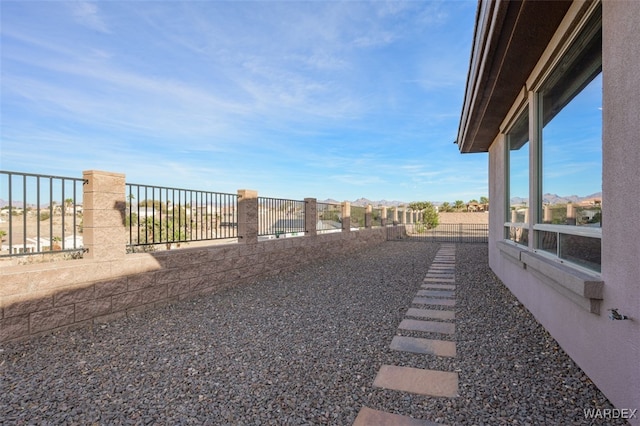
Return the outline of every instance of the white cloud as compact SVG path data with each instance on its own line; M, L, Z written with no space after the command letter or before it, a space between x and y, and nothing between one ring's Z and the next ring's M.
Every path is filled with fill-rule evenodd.
M72 9L73 16L78 23L91 29L105 33L109 33L109 29L100 14L97 3L84 1L75 1L68 4Z

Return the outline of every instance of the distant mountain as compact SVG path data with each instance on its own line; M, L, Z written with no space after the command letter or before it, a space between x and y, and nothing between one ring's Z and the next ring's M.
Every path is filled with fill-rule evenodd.
M543 195L543 203L555 204L578 203L587 200L596 198L602 200L602 191L582 197L578 196L578 195L560 196L556 194L547 193ZM528 198L514 197L511 200L511 205L516 205L521 204L528 203Z
M408 205L410 202L398 201L397 200L391 201L385 200L373 201L366 198L360 198L356 200L350 202L352 206L357 206L364 207L370 204L374 207L383 206L387 207L391 207L403 205ZM325 203L339 204L342 202L332 199L328 199L326 200L318 200L318 202Z

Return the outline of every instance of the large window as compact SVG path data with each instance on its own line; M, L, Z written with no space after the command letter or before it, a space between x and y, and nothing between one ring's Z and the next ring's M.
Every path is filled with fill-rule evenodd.
M507 133L507 145L508 177L507 181L508 195L507 223L505 225L506 238L519 244L528 245L529 201L529 141L528 130L529 126L528 109L525 108L518 117L513 126Z
M529 225L533 227L533 248L538 252L592 271L600 271L601 258L602 188L602 51L601 6L596 4L589 14L576 26L576 31L556 46L555 57L548 57L546 63L537 70L531 81L539 81L531 87L529 110L516 114L517 118L506 134L508 180L505 195L510 202L505 225L505 238L522 245L527 245L531 236ZM529 151L534 155L530 162L534 168L529 167ZM533 176L533 185L529 185L529 176ZM528 117L535 121L529 126ZM531 128L536 134L528 134ZM528 197L520 195L524 190ZM526 169L530 174L521 174Z
M541 179L539 223L534 227L536 231L536 248L591 270L600 271L601 257L602 149L602 57L601 14L599 10L585 24L580 34L573 42L555 66L540 91L541 106L539 124L542 128L540 172Z

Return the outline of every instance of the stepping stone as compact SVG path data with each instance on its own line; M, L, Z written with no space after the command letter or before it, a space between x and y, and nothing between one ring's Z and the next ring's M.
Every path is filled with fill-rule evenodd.
M429 277L425 277L423 281L426 282L436 282L451 283L455 282L455 279L453 278L447 278Z
M455 276L455 272L444 272L434 271L436 272L429 270L425 276L425 277L429 278L448 278L453 279Z
M455 306L455 299L442 299L434 298L420 297L416 297L412 300L412 304L435 305L451 306Z
M455 342L420 338L405 336L394 336L390 346L391 349L407 352L422 354L427 354L446 357L456 357L456 349Z
M456 286L452 284L446 284L433 283L429 284L425 284L421 285L421 288L425 289L440 290L455 290Z
M418 296L440 297L446 297L448 298L455 297L455 293L454 291L442 290L419 290L417 293Z
M429 268L430 272L431 270L436 271L452 271L452 273L455 269L455 267L450 266L452 265L436 264L432 264Z
M388 389L402 391L423 395L441 397L458 397L458 374L450 372L387 365L383 365L380 369L374 381L373 386Z
M446 322L428 321L409 319L403 319L398 327L398 328L411 331L428 332L446 334L455 334L455 324Z
M455 312L450 310L437 310L429 309L409 308L405 316L409 316L421 318L427 318L445 320L451 320L455 319Z
M383 412L383 411L376 410L363 406L360 410L352 426L387 426L391 425L396 426L443 426L440 424L425 420L421 420L401 415Z

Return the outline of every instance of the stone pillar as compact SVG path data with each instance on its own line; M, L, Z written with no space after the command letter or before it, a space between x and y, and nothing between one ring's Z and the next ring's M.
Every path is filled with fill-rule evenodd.
M372 227L372 207L371 205L367 205L366 208L364 221L365 223L365 228L367 228L367 229Z
M398 207L396 206L397 207L393 207L393 224L396 225L397 225L399 221L398 216Z
M551 223L552 221L552 209L550 205L548 204L543 206L543 223Z
M317 213L317 198L305 198L305 235L308 236L313 237L317 235L317 220L318 222Z
M566 214L567 212L566 224L569 225L575 225L577 224L576 219L576 212L575 207L572 203L568 203L566 208L567 210Z
M512 209L511 212L511 223L516 223L518 220L517 214L517 210L516 209Z
M350 217L351 211L350 207L350 202L346 201L342 203L342 231L345 232L350 232L351 228L350 223Z
M127 235L126 228L125 174L90 170L82 172L85 183L83 187L83 246L87 251L86 258L98 260L111 260L122 259L126 254Z
M237 191L238 197L238 243L245 244L256 244L258 240L258 195L257 191L251 190L246 190L242 189Z
M383 206L381 208L381 226L383 227L387 226L387 207Z
M408 222L409 224L413 224L414 222L414 211L410 209L407 210L408 216Z

